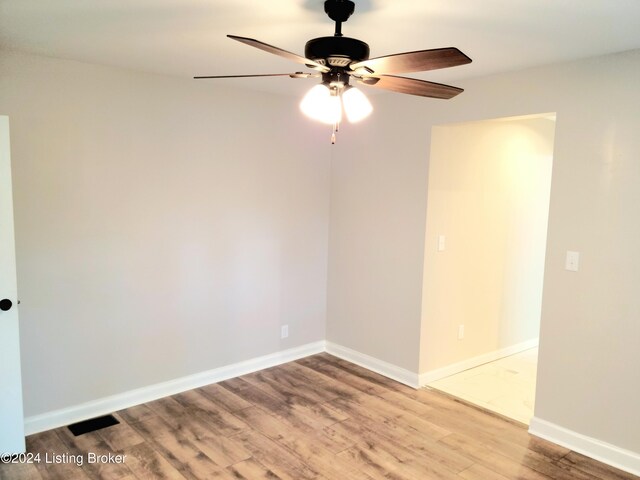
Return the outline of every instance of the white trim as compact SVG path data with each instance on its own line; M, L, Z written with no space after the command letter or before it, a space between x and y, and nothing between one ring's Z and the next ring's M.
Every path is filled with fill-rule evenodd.
M320 341L255 358L176 379L121 393L78 405L25 418L25 431L27 435L33 434L113 412L203 386L250 373L299 359L325 351L325 341Z
M540 339L536 338L512 346L490 352L459 362L434 370L424 373L419 376L419 384L421 387L430 383L478 366L527 350L531 348L537 347Z
M636 453L579 433L573 431L533 416L530 422L529 433L562 446L619 469L635 475L640 476L640 454Z
M348 361L377 373L397 381L413 388L418 388L418 374L359 352L331 342L326 342L326 349L327 353Z

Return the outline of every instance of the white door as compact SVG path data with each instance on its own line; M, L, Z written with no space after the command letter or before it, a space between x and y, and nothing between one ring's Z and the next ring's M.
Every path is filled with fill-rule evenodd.
M0 116L0 454L25 452L24 428L20 360L18 312L13 216L9 131L9 119L5 116Z

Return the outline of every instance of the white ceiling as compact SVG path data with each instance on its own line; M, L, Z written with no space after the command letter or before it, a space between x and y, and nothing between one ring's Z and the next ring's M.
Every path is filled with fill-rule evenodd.
M226 34L248 36L302 55L307 39L333 34L333 25L323 11L323 0L0 0L0 48L178 76L294 72L304 67L226 38ZM344 34L369 42L372 57L406 51L454 46L459 48L474 60L471 65L410 76L455 84L456 80L625 50L640 48L640 0L356 0L356 13L343 27ZM294 83L309 85L309 80L292 80L285 77L233 81L236 85L276 92L300 91Z

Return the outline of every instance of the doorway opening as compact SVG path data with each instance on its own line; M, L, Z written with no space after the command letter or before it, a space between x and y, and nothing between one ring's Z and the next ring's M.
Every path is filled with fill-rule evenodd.
M426 227L420 360L421 384L440 390L528 425L534 407L538 341L540 322L556 116L552 113L436 126L432 130Z

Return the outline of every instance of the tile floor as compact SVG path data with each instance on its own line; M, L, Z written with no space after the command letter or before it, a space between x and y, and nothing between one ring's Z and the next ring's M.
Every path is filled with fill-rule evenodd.
M538 349L534 348L517 354L503 358L431 383L428 386L445 392L528 425L533 414L535 395Z

